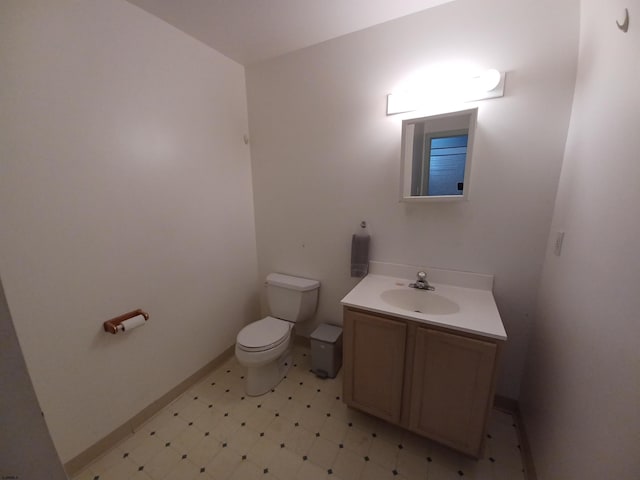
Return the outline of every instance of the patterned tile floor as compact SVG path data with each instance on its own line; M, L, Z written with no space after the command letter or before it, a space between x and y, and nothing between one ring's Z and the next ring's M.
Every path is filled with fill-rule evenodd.
M511 415L493 409L483 459L476 461L432 442L347 407L341 400L341 373L334 379L320 379L310 372L310 356L308 348L295 347L294 364L286 378L271 392L260 397L246 397L243 387L245 371L233 357L157 414L134 433L87 467L73 480L169 480L214 479L263 480L316 479L339 480L415 479L428 480L452 479L523 480L524 476L515 421Z

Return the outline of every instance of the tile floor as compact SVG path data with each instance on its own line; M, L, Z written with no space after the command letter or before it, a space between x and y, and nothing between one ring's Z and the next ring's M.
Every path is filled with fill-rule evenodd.
M515 421L511 415L493 409L483 459L476 461L408 432L347 407L341 400L341 374L335 379L320 379L310 372L310 357L308 348L295 347L294 364L286 378L271 392L260 397L247 397L243 391L244 370L233 357L140 427L136 432L84 469L74 480L169 480L214 479L313 480L317 479L344 480L411 479L432 480L465 478L495 480L524 480L524 476Z

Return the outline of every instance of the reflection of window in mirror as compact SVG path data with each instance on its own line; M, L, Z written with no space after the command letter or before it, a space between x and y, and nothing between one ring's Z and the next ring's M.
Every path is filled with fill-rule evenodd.
M401 196L403 201L450 200L466 198L470 168L471 152L477 109L463 111L403 121L402 164L402 175Z
M463 195L464 178L468 138L468 129L448 132L428 133L421 138L414 138L417 142L422 142L422 148L414 149L414 154L418 154L419 160L414 166L419 170L412 175L412 195L421 196Z

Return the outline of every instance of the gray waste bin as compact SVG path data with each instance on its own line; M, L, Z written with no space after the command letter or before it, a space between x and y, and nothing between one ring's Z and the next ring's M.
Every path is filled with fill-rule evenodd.
M311 361L312 371L321 378L335 378L342 365L342 328L337 326L326 324L320 324L310 336L311 350Z

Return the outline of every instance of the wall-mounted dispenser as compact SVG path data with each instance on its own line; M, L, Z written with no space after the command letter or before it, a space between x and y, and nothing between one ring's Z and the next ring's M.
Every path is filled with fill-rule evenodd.
M137 309L106 321L103 324L104 331L114 334L131 330L140 326L144 325L149 318L149 314L140 309Z

